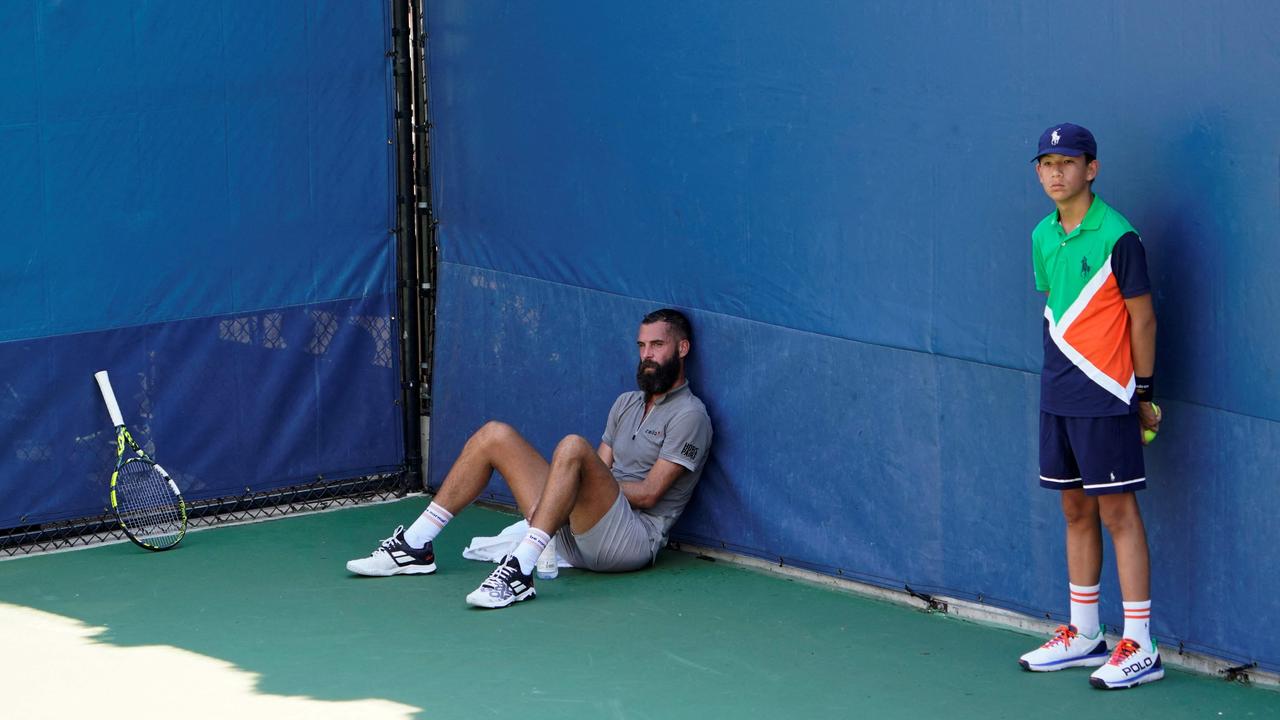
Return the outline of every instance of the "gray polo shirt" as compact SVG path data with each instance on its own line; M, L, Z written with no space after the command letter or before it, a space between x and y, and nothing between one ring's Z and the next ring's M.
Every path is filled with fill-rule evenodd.
M644 393L637 391L623 393L615 402L610 410L602 441L613 448L614 460L611 472L619 483L642 481L659 458L678 464L686 469L652 508L637 511L664 543L671 528L689 501L705 466L712 439L712 426L704 405L691 391L687 382L660 398L646 417Z

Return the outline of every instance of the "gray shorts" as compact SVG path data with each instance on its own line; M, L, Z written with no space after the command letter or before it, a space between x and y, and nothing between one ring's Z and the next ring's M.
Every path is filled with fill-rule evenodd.
M604 516L587 532L574 535L567 524L558 531L557 538L560 554L575 567L600 572L623 572L635 570L651 565L656 557L659 540L654 531L629 504L625 496L620 492L614 504Z

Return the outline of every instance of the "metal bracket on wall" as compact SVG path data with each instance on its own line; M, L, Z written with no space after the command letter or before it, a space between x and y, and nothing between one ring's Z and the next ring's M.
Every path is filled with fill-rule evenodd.
M1257 667L1256 661L1251 663L1225 668L1220 671L1226 681L1231 682L1237 682L1243 684L1250 684L1250 677L1248 671Z
M947 602L939 600L928 594L917 592L908 585L904 585L904 588L909 595L926 603L925 612L946 614L948 610Z

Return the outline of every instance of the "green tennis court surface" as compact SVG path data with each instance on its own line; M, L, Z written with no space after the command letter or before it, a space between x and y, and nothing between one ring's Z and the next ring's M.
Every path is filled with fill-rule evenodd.
M460 558L470 536L497 534L513 517L477 507L459 516L437 543L439 571L431 576L360 579L345 572L344 561L367 553L398 524L412 520L426 503L421 496L401 502L192 533L177 550L153 555L126 544L0 562L0 634L5 648L0 675L0 717L65 717L78 707L71 691L91 696L97 717L150 717L136 699L167 683L175 696L166 714L188 717L517 718L736 718L781 717L940 718L1134 717L1139 718L1280 718L1280 694L1170 669L1163 682L1110 694L1089 688L1085 669L1033 675L1019 670L1015 659L1037 641L1033 638L665 550L655 569L610 577L571 570L539 585L539 598L498 612L472 609L463 600L493 567ZM66 649L70 634L86 653Z

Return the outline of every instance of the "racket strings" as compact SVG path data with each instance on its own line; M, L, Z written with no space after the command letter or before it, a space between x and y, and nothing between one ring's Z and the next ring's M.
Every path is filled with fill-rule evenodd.
M128 462L120 470L117 478L116 491L117 511L121 520L131 531L134 536L158 546L175 544L182 536L184 522L177 498L171 490L167 479L148 462Z

